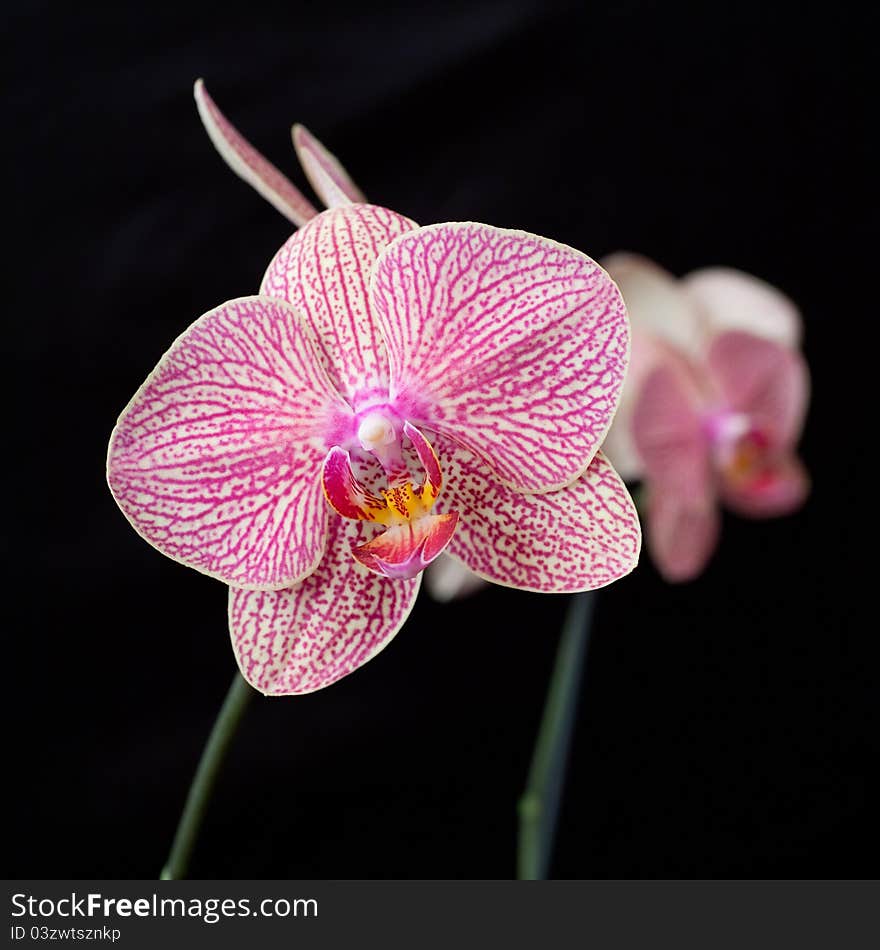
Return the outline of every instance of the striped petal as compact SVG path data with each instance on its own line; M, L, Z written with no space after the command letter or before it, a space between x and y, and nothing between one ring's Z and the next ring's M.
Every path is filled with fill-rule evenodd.
M111 437L107 477L117 502L138 533L166 555L232 585L256 589L285 587L313 571L324 553L327 508L322 495L320 471L332 430L349 411L329 382L319 362L311 335L292 309L280 301L252 297L233 300L202 316L174 343L123 412Z
M596 454L587 471L571 485L554 492L538 494L518 493L497 483L486 465L450 440L440 437L434 442L446 473L446 487L437 504L438 509L459 511L458 527L446 551L483 579L505 586L547 593L574 592L602 587L628 574L637 564L642 536L635 507L623 483L601 452Z
M451 223L422 228L393 242L378 259L373 273L372 290L375 315L389 344L393 402L403 416L449 436L481 458L501 481L519 491L550 491L568 484L585 470L607 431L619 397L628 358L629 332L622 300L614 284L594 261L573 249L534 235L471 223Z
M730 409L747 414L753 425L760 429L772 448L786 449L793 446L801 432L809 398L809 378L806 363L800 353L775 342L741 331L730 331L714 337L708 353L708 366Z
M235 173L250 185L296 226L300 227L318 213L314 207L283 173L256 150L238 131L221 112L206 90L203 80L199 79L195 84L194 95L200 117L211 140L224 160Z
M731 268L714 267L697 270L685 276L680 286L700 311L711 334L732 330L745 331L776 342L791 349L801 344L802 320L798 310L792 301L773 286L755 277Z
M233 647L241 672L250 684L267 695L286 695L308 693L332 684L372 659L390 642L405 621L415 601L421 579L391 580L365 570L352 557L351 548L367 538L365 523L332 518L327 553L316 572L287 591L255 592L229 589L229 621Z
M316 193L328 208L351 203L363 203L367 200L336 157L329 152L303 125L297 124L292 127L292 137L294 146L301 165L309 181Z
M415 228L414 223L392 211L369 205L347 205L321 214L289 239L272 261L263 279L261 292L288 301L310 321L318 339L322 360L335 386L351 400L387 399L388 358L380 332L371 315L368 296L370 270L382 249L397 236Z

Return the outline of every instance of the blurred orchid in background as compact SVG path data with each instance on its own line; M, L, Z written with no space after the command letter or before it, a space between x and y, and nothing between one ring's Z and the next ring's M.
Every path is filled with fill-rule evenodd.
M198 319L172 346L121 415L111 439L107 474L115 499L137 531L164 554L230 584L230 630L241 673L257 690L274 695L305 693L329 685L375 656L394 636L413 606L423 568L446 547L479 576L500 584L547 593L590 590L616 580L636 566L640 544L639 518L623 484L599 449L616 408L628 359L629 330L621 295L601 267L578 251L537 236L469 222L420 227L393 211L352 201L351 181L324 149L303 131L295 138L334 207L318 215L223 118L197 84L199 106L239 169L277 205L309 222L286 242L269 265L258 295L229 301Z
M728 268L704 268L678 280L648 259L634 254L617 252L602 262L623 293L632 327L632 354L620 406L603 448L619 474L629 482L644 480L648 547L660 572L668 581L687 581L702 572L718 541L721 504L740 515L757 518L781 516L798 509L809 492L809 479L795 452L809 400L808 370L800 352L801 318L795 305L777 289L747 274ZM483 586L470 570L445 555L428 571L427 584L432 596L443 601L465 596Z
M602 261L624 295L633 328L633 353L623 398L604 448L625 480L644 480L648 545L657 568L668 581L689 581L701 572L718 542L721 504L740 515L763 518L788 514L803 504L810 488L807 475L795 452L809 400L808 370L800 351L801 319L793 303L775 288L747 274L724 268L699 269L678 281L647 258L620 252Z

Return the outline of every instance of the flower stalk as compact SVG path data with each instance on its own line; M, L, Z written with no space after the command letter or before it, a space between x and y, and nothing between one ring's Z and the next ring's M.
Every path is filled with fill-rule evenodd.
M546 878L552 853L559 810L564 786L567 762L590 633L595 596L591 591L573 595L565 618L525 790L519 801L519 821L517 875L519 880L542 880Z
M237 671L216 720L203 752L186 800L167 861L161 872L161 880L181 879L186 876L190 858L205 816L210 799L227 752L249 703L255 692Z

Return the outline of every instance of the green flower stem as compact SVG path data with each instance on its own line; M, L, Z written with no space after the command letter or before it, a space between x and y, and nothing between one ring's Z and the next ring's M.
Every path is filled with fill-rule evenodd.
M590 625L595 597L591 591L573 595L565 618L525 790L519 802L519 826L517 867L519 880L542 880L546 878L552 852L558 815L562 797L568 755L590 632Z
M192 852L205 815L210 798L227 751L242 719L250 698L256 693L237 671L203 752L186 800L169 856L161 873L162 880L179 879L185 877Z

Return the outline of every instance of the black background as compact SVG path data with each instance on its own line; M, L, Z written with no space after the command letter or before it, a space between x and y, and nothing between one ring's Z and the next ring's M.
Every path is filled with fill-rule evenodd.
M198 75L240 129L299 184L288 126L302 120L339 156L372 199L424 222L471 219L541 233L599 256L622 247L647 254L677 273L713 263L740 267L781 287L803 307L815 392L802 450L815 484L808 506L795 517L756 524L727 518L720 550L702 579L684 587L665 586L645 556L638 572L600 595L553 875L561 877L834 877L876 875L878 827L871 761L877 756L873 615L859 616L853 597L875 492L865 454L875 424L858 396L852 358L877 316L860 292L869 237L862 186L867 60L858 54L866 30L843 5L711 4L699 7L608 1L587 6L522 1L346 8L333 3L223 6L27 4L4 16L6 205L5 420L7 499L4 699L9 703L4 778L11 828L4 872L11 877L150 877L161 867L195 762L233 672L223 586L159 556L132 532L105 489L105 444L117 414L169 343L198 315L225 299L255 291L266 262L289 233L288 223L226 168L201 128L190 93ZM191 870L203 877L508 877L514 873L515 802L523 784L565 600L492 588L458 605L440 606L423 597L402 633L381 656L336 686L305 698L255 701L231 754Z

